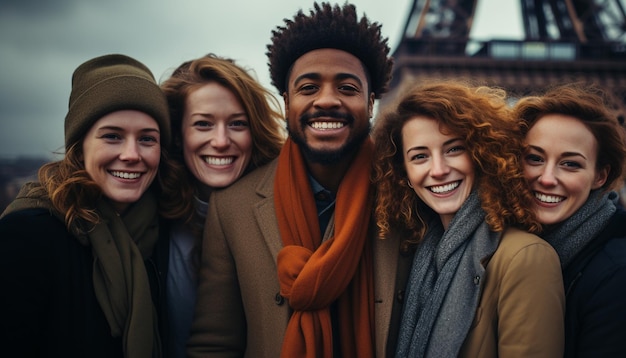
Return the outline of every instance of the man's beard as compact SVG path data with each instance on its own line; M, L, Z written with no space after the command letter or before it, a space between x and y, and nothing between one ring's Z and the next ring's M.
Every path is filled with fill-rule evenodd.
M298 145L305 158L310 162L325 165L330 165L338 163L357 150L368 137L371 129L371 123L368 122L368 127L362 131L354 134L354 136L349 137L347 142L339 148L334 150L314 149L309 146L304 137L300 134L292 131L287 123L287 130L291 139ZM354 119L351 115L330 111L319 111L312 114L305 114L300 117L300 124L304 134L308 121L313 118L322 117L338 118L347 120L346 126L350 126L354 123Z

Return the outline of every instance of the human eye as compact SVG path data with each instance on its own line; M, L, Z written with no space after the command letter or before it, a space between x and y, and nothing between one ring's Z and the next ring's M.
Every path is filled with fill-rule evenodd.
M121 138L121 137L118 133L111 132L107 133L104 133L99 137L107 141L111 141L120 140Z
M246 129L249 125L249 124L247 119L236 119L238 120L234 120L229 123L229 126L235 129Z
M531 153L527 153L524 158L526 162L530 165L539 165L543 162L543 158L540 156L536 154Z
M465 151L465 146L461 145L455 145L448 149L447 153L454 154L461 153Z
M576 161L570 160L566 160L561 163L562 166L568 169L573 170L582 168L583 166L582 164Z
M146 145L150 145L157 144L159 141L157 136L151 135L143 135L139 137L139 142Z
M427 154L425 153L420 152L416 152L414 153L410 153L408 157L408 158L410 162L421 162L427 159Z
M348 84L350 83L346 84L341 84L338 88L342 93L351 94L355 94L360 93L360 91L358 87L352 84Z
M319 87L317 85L310 83L305 83L307 84L302 84L302 85L298 87L298 92L299 92L306 95L308 94L312 94L316 93Z
M213 127L213 123L207 120L198 120L194 122L193 121L193 126L202 130L206 130L211 128Z

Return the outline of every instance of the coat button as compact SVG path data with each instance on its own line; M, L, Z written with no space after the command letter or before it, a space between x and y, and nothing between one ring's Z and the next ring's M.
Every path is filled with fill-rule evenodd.
M275 304L279 306L283 305L285 301L284 297L278 293L276 293L275 298Z
M480 276L475 276L473 281L475 285L478 285L480 282Z
M396 294L396 298L398 303L403 303L404 299L405 291L403 290L398 290Z

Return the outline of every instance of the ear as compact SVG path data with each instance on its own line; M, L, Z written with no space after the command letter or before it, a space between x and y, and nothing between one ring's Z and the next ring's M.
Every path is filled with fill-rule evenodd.
M592 189L597 189L601 187L605 184L608 177L608 175L610 171L610 167L611 166L607 165L602 168L601 169L596 171L595 177L594 181L592 185Z
M287 117L287 113L289 110L289 100L287 92L284 92L282 95L284 101L285 117L285 118Z
M372 91L372 93L370 93L368 101L368 110L369 118L371 118L373 117L374 105L375 99L375 95Z

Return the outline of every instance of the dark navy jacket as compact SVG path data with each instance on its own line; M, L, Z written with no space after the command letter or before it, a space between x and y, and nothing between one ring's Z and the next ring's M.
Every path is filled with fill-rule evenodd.
M564 270L564 279L566 294L566 336L565 357L626 357L626 212L619 207L605 229L582 251L575 258Z

